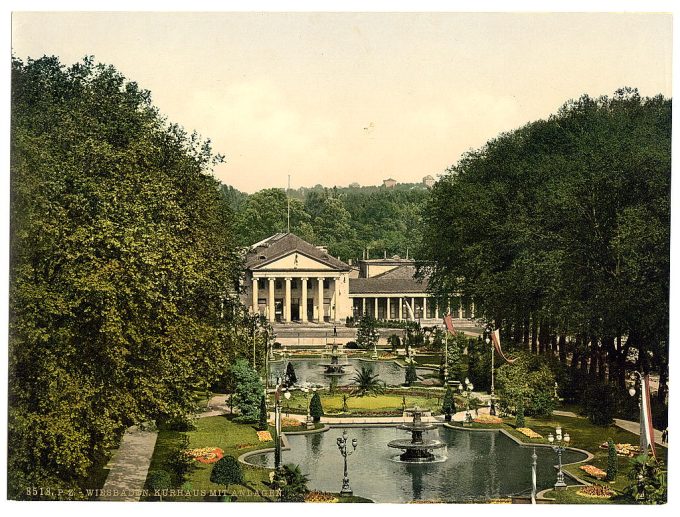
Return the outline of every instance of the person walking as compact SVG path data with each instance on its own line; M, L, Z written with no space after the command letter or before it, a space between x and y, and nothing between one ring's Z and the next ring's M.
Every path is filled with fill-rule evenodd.
M662 432L662 444L664 444L664 445L668 443L668 427L666 427Z

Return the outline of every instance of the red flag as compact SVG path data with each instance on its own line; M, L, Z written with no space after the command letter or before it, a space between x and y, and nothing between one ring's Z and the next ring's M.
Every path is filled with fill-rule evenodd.
M447 314L444 318L444 322L447 329L451 334L456 335L457 333L456 329L454 327L452 322L452 318L451 314Z
M652 455L656 458L654 432L652 419L651 406L649 382L649 375L646 373L642 379L641 387L642 391L641 395L640 420L641 452L644 454L648 453L648 448L651 448Z
M497 352L507 363L511 364L515 362L518 358L511 359L507 358L504 354L501 348L500 338L500 334L499 330L494 330L491 334L492 341Z

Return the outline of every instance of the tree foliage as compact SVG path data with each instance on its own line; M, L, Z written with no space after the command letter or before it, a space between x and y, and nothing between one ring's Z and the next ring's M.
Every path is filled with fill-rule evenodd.
M362 365L359 371L354 374L353 381L353 394L360 397L366 396L368 395L373 396L381 394L384 390L384 383L379 380L379 375L374 373L373 367ZM344 409L345 404L343 402L343 411L347 411Z
M313 418L315 422L319 422L321 418L324 414L321 398L318 392L315 392L311 398L310 407L310 414Z
M407 365L405 369L405 385L410 386L418 380L416 365L414 361L410 361Z
M246 359L238 359L231 368L235 383L235 388L232 396L234 397L234 404L240 413L237 419L243 422L258 422L261 409L261 401L264 388L257 372Z
M365 315L360 318L357 330L356 342L361 348L368 349L374 347L377 343L380 335L377 326L377 321L370 315Z
M554 394L555 376L542 358L525 353L520 355L515 363L504 365L497 369L496 386L500 408L506 413L516 412L521 406L523 414L539 416L550 416L556 404Z
M222 375L238 349L240 323L236 319L239 262L233 237L233 216L210 172L215 159L208 142L165 120L151 104L151 95L110 66L98 65L90 58L66 68L54 56L33 60L12 62L10 288L8 493L11 498L27 498L26 486L49 486L75 498L81 497L78 488L96 459L104 457L125 427L145 420L181 417L193 409L192 389L204 389Z
M467 153L434 187L424 212L424 229L417 257L423 260L418 274L429 275L429 288L442 303L456 293L475 302L475 312L501 330L501 341L509 346L518 345L535 353L559 356L560 361L600 381L609 380L624 390L626 362L630 351L641 371L659 370L661 400L665 397L668 374L668 318L670 255L671 100L661 97L643 98L633 89L621 89L611 97L591 98L585 95L564 105L555 115L498 136L481 148Z
M210 476L210 481L213 483L225 486L225 488L232 484L242 484L244 481L244 477L242 469L237 459L231 456L225 456L214 464Z
M442 412L445 416L446 421L451 421L451 415L455 414L456 410L454 394L452 387L448 386L444 395L442 405Z

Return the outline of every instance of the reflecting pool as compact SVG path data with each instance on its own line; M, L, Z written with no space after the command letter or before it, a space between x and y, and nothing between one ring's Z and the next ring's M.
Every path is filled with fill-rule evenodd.
M376 427L372 428L348 428L349 438L358 438L358 448L348 459L350 482L355 495L370 498L377 502L390 503L406 502L412 500L467 501L507 496L531 490L532 447L523 447L501 433L464 431L441 427L429 433L430 437L444 441L448 446L436 452L446 457L445 461L424 464L402 463L398 461L398 452L386 445L391 440L409 437L408 433L393 427ZM310 477L309 488L322 491L339 492L342 483L343 461L335 440L343 433L341 428L333 428L327 432L308 435L288 435L291 450L283 452L283 463L299 464L302 471ZM556 454L548 447L537 447L537 486L539 491L552 486L556 479ZM247 458L249 463L261 466L273 467L273 453L264 453ZM569 463L586 459L586 455L575 451L564 451L563 462ZM575 482L565 476L568 485Z
M307 359L292 359L272 361L270 365L270 384L274 384L277 376L283 377L288 363L292 363L299 383L309 383L327 386L331 384L331 376L324 375L324 368L320 365L329 362L329 358ZM345 375L335 377L338 386L350 385L356 372L360 370L362 365L372 367L375 374L379 374L379 380L384 382L389 386L399 386L405 382L405 369L392 361L370 361L359 359L341 359L340 363L348 364L345 368ZM418 368L416 373L420 376L433 372L432 370Z

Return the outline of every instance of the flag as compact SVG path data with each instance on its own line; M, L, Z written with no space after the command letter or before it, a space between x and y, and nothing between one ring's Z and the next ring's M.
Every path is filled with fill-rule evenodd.
M654 432L652 419L650 395L649 382L649 375L645 374L641 379L641 394L640 417L640 441L641 453L646 454L648 453L648 449L651 448L652 455L656 458L655 442L654 437Z
M447 314L444 318L445 328L446 326L447 331L454 335L458 334L457 333L456 329L454 327L452 322L452 318L451 314Z
M507 363L512 364L517 360L515 359L510 359L505 356L501 348L500 338L500 334L499 330L495 330L491 333L491 337L496 351Z

